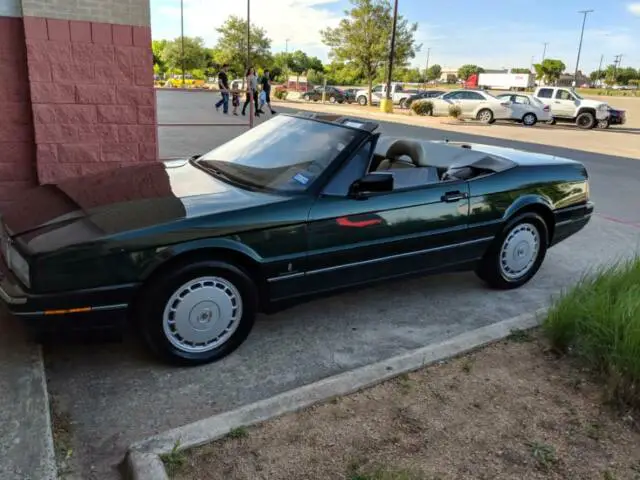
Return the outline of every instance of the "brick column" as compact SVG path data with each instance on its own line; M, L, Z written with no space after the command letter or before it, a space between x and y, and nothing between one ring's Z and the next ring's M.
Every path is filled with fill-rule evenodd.
M35 136L37 176L39 183L51 183L70 177L158 159L158 152L149 9L149 0L22 0L27 63Z
M0 210L4 209L16 194L37 184L36 163L29 83L26 59L26 51L21 7L20 0L0 0Z

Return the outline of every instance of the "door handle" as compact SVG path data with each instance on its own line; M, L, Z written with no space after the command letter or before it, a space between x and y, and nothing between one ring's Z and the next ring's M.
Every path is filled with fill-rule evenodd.
M451 191L453 192L448 192L444 194L440 199L444 202L455 202L466 198L468 196L464 193L459 191Z

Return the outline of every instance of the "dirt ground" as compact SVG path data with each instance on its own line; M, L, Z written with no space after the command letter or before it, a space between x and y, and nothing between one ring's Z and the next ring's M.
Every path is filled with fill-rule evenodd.
M539 124L534 127L526 127L515 123L501 122L490 125L484 125L473 122L456 122L444 117L424 117L413 115L407 110L395 109L394 114L384 114L375 107L361 107L357 105L335 105L294 101L278 102L278 104L290 108L304 105L305 110L348 114L383 121L389 121L450 131L461 132L510 140L550 145L609 155L627 157L640 159L640 98L632 97L592 97L602 99L627 111L627 124L606 129L581 130L570 124L560 124L553 126Z
M548 351L539 336L522 333L469 355L423 369L361 392L253 427L231 431L227 439L190 451L175 459L170 477L181 480L334 479L357 480L514 479L640 479L640 424L628 413L619 413L603 403L600 389L585 372Z

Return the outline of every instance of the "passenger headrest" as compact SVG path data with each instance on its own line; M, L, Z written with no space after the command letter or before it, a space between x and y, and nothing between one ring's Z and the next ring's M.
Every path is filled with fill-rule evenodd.
M393 161L399 160L401 156L408 156L416 166L426 166L426 155L422 144L416 141L401 139L393 142L389 147L385 156Z

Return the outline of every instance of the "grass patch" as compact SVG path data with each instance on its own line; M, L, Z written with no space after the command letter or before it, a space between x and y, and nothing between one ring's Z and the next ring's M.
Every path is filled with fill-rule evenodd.
M159 456L161 459L169 476L172 476L183 467L186 462L187 458L185 452L180 450L180 441L178 440L175 444L171 452Z
M227 435L228 438L235 439L239 439L248 437L249 433L247 428L245 427L238 427L231 430L230 431Z
M600 268L587 274L573 287L562 293L549 311L543 325L543 331L556 351L576 357L605 379L606 400L615 402L620 406L640 407L640 257L631 260L619 262L611 266Z

